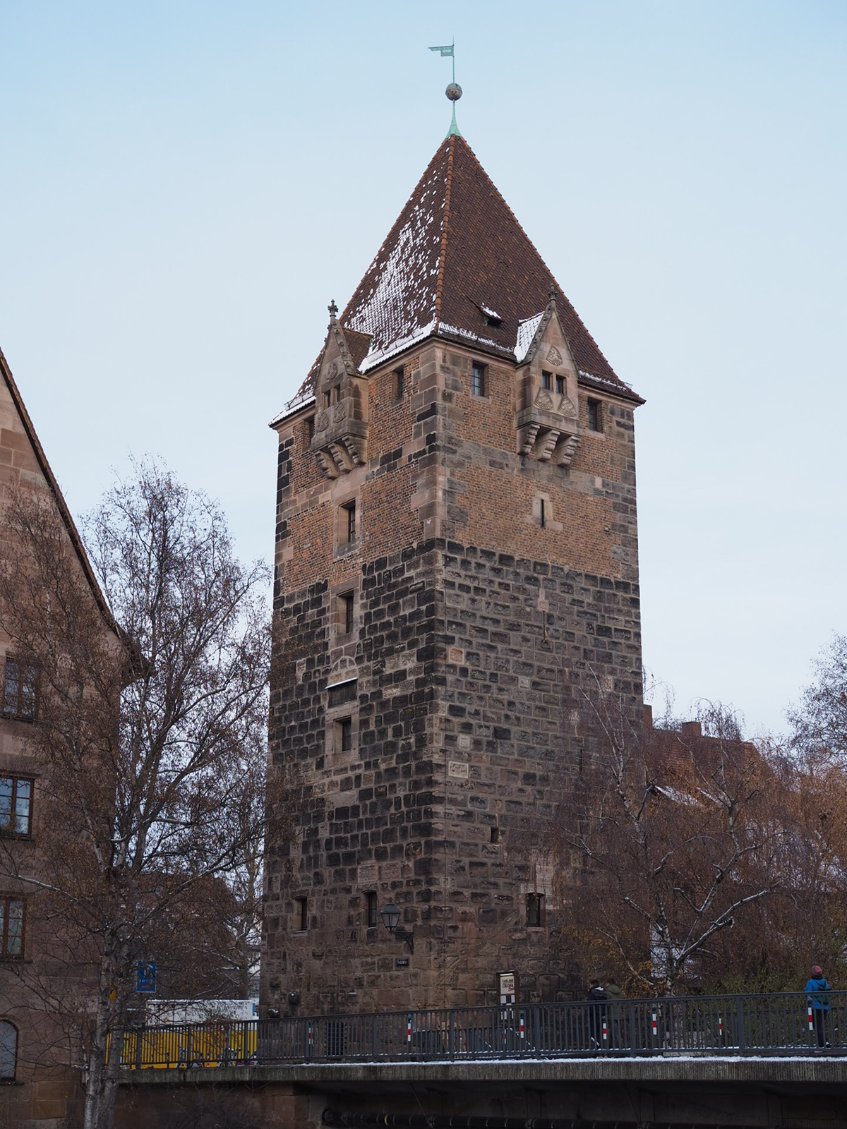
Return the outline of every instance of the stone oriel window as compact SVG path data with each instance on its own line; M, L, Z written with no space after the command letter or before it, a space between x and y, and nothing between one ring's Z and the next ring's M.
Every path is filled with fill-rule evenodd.
M557 374L555 377L555 384L556 394L565 395L567 390L566 379L563 375Z
M23 957L25 919L25 900L17 896L0 895L0 960L17 960Z
M2 701L2 716L23 721L31 721L35 720L37 695L36 682L36 674L33 667L24 665L12 656L7 656L5 662Z
M544 926L544 895L539 893L528 893L526 896L526 926L535 928Z
M604 432L602 404L600 400L589 398L587 402L588 422L588 426L591 431L600 432Z
M30 778L11 775L0 775L0 836L15 836L26 837L31 834L32 824L32 805L34 781Z
M541 377L541 381L542 389L546 391L552 391L553 385L553 374L545 370L542 370Z
M18 1033L16 1027L8 1021L0 1021L0 1082L14 1082L16 1074L17 1044Z
M376 891L369 891L366 895L366 922L367 928L376 928L378 924L378 897Z
M484 398L487 394L487 366L479 362L473 362L471 373L471 395Z

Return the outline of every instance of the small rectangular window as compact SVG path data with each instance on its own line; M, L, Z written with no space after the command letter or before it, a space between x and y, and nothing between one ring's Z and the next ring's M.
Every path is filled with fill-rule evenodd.
M334 722L335 742L335 747L337 752L348 752L352 750L352 718L348 717L339 719Z
M307 437L310 442L313 439L315 431L315 415L310 415L306 420L306 425Z
M0 776L0 835L27 836L31 835L33 781L27 777L10 776Z
M588 418L588 425L590 430L597 432L603 432L603 426L602 403L598 400L589 398L587 402Z
M356 505L355 501L350 501L341 506L342 514L342 539L343 543L350 544L355 543L357 530L356 523Z
M550 372L542 370L542 387L544 390L551 391L552 389L553 374Z
M541 498L539 505L539 523L541 528L546 528L546 506L545 499Z
M11 960L20 959L23 955L25 908L24 900L20 897L0 896L0 960Z
M564 376L560 375L556 375L555 380L557 394L562 395L566 394L566 381Z
M377 893L374 891L369 891L366 896L367 928L375 928L378 924L378 904Z
M487 381L487 366L478 362L473 362L472 366L471 381L471 391L472 395L480 397L485 397L487 393L486 387Z
M341 634L349 635L353 631L354 625L355 601L354 591L342 593L338 597L338 629Z
M323 401L325 407L330 407L332 400L332 394L331 390L326 390L323 394Z
M295 908L295 917L294 926L296 931L305 932L308 928L308 899L304 896L294 898Z
M527 927L541 927L543 923L544 895L539 893L529 893L526 897L526 923Z
M15 657L7 656L5 661L2 703L2 713L4 717L25 721L34 721L36 712L36 675L33 667L22 665Z
M404 395L405 387L405 375L403 366L398 366L394 371L394 376L395 386L394 390L395 400L402 400Z

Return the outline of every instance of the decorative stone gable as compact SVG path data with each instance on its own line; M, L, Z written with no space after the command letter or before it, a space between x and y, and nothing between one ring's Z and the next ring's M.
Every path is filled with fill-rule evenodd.
M552 461L561 467L570 464L579 442L576 367L556 310L555 300L552 294L544 313L521 323L515 352L518 363L518 399L520 406L516 419L518 453L542 462Z
M316 412L311 447L325 476L334 479L365 463L367 456L367 395L366 382L357 369L352 359L343 330L337 320L337 308L333 302L329 307L330 319L327 337L315 384Z

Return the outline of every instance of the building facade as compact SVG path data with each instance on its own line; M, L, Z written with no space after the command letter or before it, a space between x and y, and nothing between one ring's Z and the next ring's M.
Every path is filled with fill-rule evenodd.
M298 827L292 841L268 843L262 1006L270 1014L474 1005L497 999L499 973L515 971L523 999L554 999L568 989L568 965L554 938L568 912L566 887L585 876L554 874L551 832L560 821L580 819L599 755L584 702L606 700L639 711L642 694L633 413L642 400L616 375L464 139L452 133L439 148L342 314L332 304L324 348L295 399L272 425L279 434L271 757L286 770Z
M39 724L39 672L14 648L6 608L0 605L0 673L3 687L0 709L0 1129L52 1129L81 1105L80 1066L80 1016L96 984L48 901L49 872L42 850L51 777L33 735ZM83 574L83 590L101 611L104 630L114 634L114 627L69 512L8 365L0 351L0 556L5 569L15 570L21 566L20 550L9 527L7 506L11 490L32 498L35 506L47 501L58 515L69 562ZM69 1021L70 1002L81 1001L75 1017ZM50 598L48 593L33 592L33 599Z

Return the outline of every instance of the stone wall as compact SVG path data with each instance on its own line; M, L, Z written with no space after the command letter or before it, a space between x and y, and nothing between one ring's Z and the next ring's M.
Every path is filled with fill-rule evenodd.
M271 754L290 773L291 838L269 845L262 1005L285 1013L482 1004L494 998L498 970L518 969L525 999L553 999L573 989L568 964L554 944L557 926L567 915L567 886L584 879L575 859L554 858L551 844L560 823L581 818L599 750L587 720L586 700L640 709L641 667L632 403L579 386L572 364L563 360L563 383L578 402L579 442L567 466L518 453L516 412L540 379L540 354L534 369L486 358L486 396L472 394L474 351L430 341L405 360L402 398L393 365L371 375L367 462L329 480L309 450L308 408L280 425ZM389 900L401 907L403 928L414 933L414 951L385 932L377 913ZM602 431L589 427L588 397L603 400ZM355 502L356 537L347 545L342 524L348 503Z

